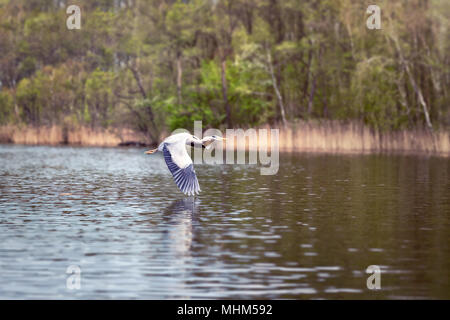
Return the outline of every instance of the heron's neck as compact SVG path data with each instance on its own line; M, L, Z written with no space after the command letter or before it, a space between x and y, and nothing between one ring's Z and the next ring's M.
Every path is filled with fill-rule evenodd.
M186 140L186 144L191 146L194 147L202 147L203 145L203 144L202 140L193 138L190 138Z

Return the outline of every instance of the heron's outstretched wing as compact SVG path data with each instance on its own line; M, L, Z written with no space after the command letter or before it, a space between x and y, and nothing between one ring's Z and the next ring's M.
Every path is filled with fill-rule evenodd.
M194 170L192 161L189 156L186 150L185 143L164 144L163 149L164 158L167 165L174 178L176 184L180 190L184 193L188 195L193 195L198 194L201 190Z

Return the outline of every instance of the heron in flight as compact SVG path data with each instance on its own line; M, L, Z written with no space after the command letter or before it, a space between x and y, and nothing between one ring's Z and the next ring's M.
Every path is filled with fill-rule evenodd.
M163 152L164 158L177 186L184 194L193 196L201 191L193 166L193 162L186 150L186 144L195 147L210 148L213 142L225 140L227 139L215 135L207 136L202 139L200 139L188 133L178 133L168 137L155 149L149 150L144 153L148 154L152 154L158 151Z

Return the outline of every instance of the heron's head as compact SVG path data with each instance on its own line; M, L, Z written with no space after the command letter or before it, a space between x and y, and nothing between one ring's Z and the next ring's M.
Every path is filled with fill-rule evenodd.
M210 140L215 141L222 141L227 139L219 136L213 135L209 137L212 139Z
M207 136L202 139L202 143L203 147L209 149L211 146L213 142L218 141L223 141L227 139L219 136L213 135L211 136Z

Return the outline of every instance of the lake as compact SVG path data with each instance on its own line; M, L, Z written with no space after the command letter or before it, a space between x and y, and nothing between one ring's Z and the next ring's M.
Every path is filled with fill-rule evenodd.
M256 165L195 165L202 192L197 198L184 197L177 189L161 155L147 156L138 148L97 148L2 145L0 149L0 299L202 299L229 298L242 299L402 299L407 298L450 299L450 162L448 158L416 155L340 155L305 153L280 154L280 166L277 176L262 176ZM366 268L371 265L380 266L381 290L368 290ZM68 266L80 267L81 289L68 289Z

